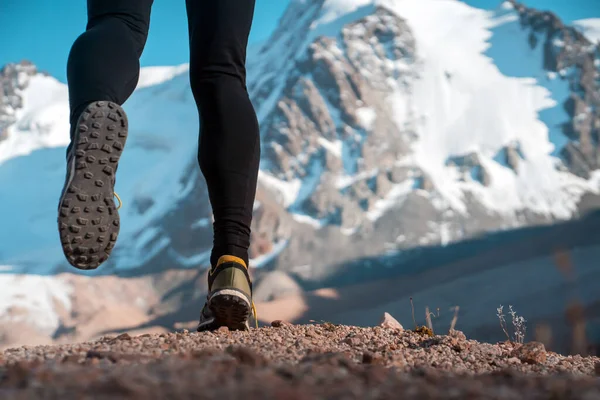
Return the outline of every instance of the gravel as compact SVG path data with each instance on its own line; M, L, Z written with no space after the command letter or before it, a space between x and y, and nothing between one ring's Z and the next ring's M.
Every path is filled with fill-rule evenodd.
M0 352L0 399L57 398L106 398L175 399L196 396L205 399L313 399L484 399L600 399L600 359L596 357L564 356L545 350L541 343L532 342L522 345L506 342L491 344L469 340L458 330L444 336L433 336L406 330L382 327L364 328L328 324L294 325L276 321L273 327L253 329L249 332L231 332L225 329L214 332L183 332L155 335L105 337L95 342L53 346L25 346Z

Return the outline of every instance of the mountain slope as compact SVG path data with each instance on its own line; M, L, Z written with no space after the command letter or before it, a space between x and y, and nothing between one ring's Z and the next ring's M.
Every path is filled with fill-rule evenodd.
M600 42L600 18L592 18L588 19L579 20L574 22L574 26L578 29L587 37L590 42L595 43Z
M579 52L569 59L561 52L539 51L546 45L532 46L528 40L534 31L558 40L572 31L556 28L557 17L541 13L541 20L548 18L546 25L536 21L537 13L510 2L495 14L477 10L457 1L406 1L399 2L379 1L356 3L336 20L330 9L336 2L293 2L289 15L302 15L295 24L285 24L287 29L275 38L285 43L288 54L273 46L282 61L268 74L255 65L261 83L251 87L264 116L262 120L264 155L262 181L279 195L296 221L319 230L321 236L309 253L291 249L281 255L287 264L307 265L316 258L320 260L315 278L322 277L331 261L356 257L355 247L372 254L431 243L447 243L485 231L565 219L578 215L584 193L598 193L598 175L589 151L581 157L579 139L583 133L592 142L597 111L580 124L581 112L570 113L563 111L576 103L579 110L587 103L594 111L598 85L587 85L583 94L569 88L582 87L576 77L597 55L583 36L576 37ZM520 70L503 72L500 67L514 61L508 49L524 52ZM561 71L562 75L549 85L545 80ZM262 50L262 60L269 60L269 49ZM259 96L266 91L278 102ZM340 34L318 36L331 30Z
M271 299L288 290L296 292L334 278L350 261L404 253L422 246L443 246L487 232L575 218L599 203L598 142L600 124L598 70L599 51L581 32L562 24L556 16L529 9L511 0L494 12L482 11L455 0L293 0L268 43L248 55L248 87L261 124L263 153L253 228L252 265L266 268L256 275L272 277L261 289L263 299ZM205 185L196 164L198 117L189 86L186 66L144 68L138 88L126 105L132 133L119 170L116 189L123 200L121 237L108 263L91 275L137 276L151 273L165 280L169 269L206 268L212 239L210 210ZM4 95L0 99L0 183L3 220L11 229L0 230L0 262L4 283L41 287L37 304L25 289L4 293L0 310L6 321L15 316L14 304L20 304L18 314L50 334L58 331L67 317L77 284L55 275L68 269L59 247L55 223L56 204L64 177L64 147L68 142L66 87L27 64L5 66L0 77ZM195 285L185 296L199 300L205 288ZM62 304L46 308L35 305L53 303ZM48 318L30 317L39 311ZM279 271L277 280L266 272Z

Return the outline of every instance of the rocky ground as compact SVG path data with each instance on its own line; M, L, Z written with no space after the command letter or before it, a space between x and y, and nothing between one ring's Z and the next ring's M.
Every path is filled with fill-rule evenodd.
M596 357L564 356L545 350L543 344L532 342L520 345L508 342L490 344L469 340L459 330L443 336L430 336L426 333L404 330L385 323L378 327L362 328L330 324L296 325L275 321L272 327L253 329L249 332L231 332L226 329L211 333L181 332L152 335L105 337L97 341L77 344L12 348L0 353L0 399L53 398L133 398L148 399L161 398L250 399L421 399L593 399L600 398L600 359Z

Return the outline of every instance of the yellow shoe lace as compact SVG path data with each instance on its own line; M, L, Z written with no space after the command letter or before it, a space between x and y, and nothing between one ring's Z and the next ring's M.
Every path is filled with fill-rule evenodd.
M259 328L258 319L257 311L255 305L253 301L252 302L252 308L253 316L255 321L255 325L257 329Z
M115 192L114 191L114 196L115 196L119 203L118 207L115 209L118 210L122 207L122 203L121 199L117 193Z

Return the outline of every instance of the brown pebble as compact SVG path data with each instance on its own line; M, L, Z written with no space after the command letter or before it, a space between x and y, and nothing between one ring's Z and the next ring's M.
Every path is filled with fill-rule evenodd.
M348 338L344 339L344 343L345 343L351 346L356 346L360 345L361 341L356 337L346 337Z
M367 351L363 353L362 359L362 363L365 364L370 364L374 365L383 364L383 358L380 356L373 353Z
M222 351L215 348L204 348L206 349L194 350L191 353L191 357L195 359L205 359L214 357L222 354Z
M319 365L339 366L348 368L352 366L354 363L346 354L342 353L338 353L329 351L321 352L311 352L301 359L299 363L313 363Z
M453 329L452 328L449 332L449 336L450 336L459 340L465 341L467 339L465 334L461 331Z
M229 328L226 326L222 326L218 328L217 331L221 333L227 333L229 332Z
M63 363L78 363L78 362L81 357L79 354L71 354L63 357L61 361Z
M21 387L25 387L27 383L30 378L31 370L33 367L31 363L25 361L21 361L9 367L4 371L3 370L2 383L5 385L13 385Z
M538 364L545 363L547 357L545 348L543 344L539 342L529 342L525 344L514 349L511 355L514 357L516 357L523 362L530 364Z
M86 358L84 362L85 365L96 365L100 363L100 359L98 358Z
M255 367L267 365L267 361L265 357L254 351L246 347L242 346L232 346L227 347L226 352L234 357L242 364L253 366Z
M132 339L130 335L128 333L124 333L119 335L114 339L117 340L130 340Z
M274 327L278 327L291 326L292 324L286 321L280 320L275 320L271 322L271 326Z
M91 359L108 359L112 362L116 362L116 358L114 358L112 353L110 352L104 352L93 350L89 350L86 355L86 358Z

